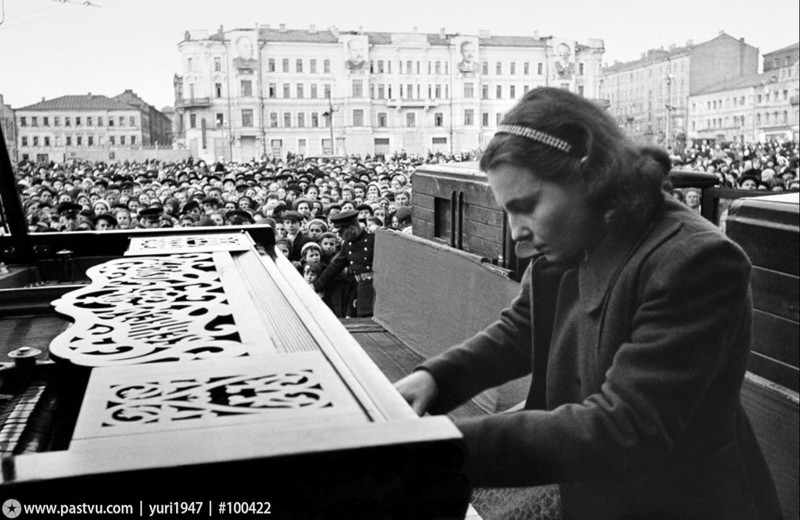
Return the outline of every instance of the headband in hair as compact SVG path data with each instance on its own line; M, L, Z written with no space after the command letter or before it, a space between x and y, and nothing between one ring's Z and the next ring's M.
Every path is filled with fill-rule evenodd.
M524 126L518 125L500 125L495 134L512 134L530 139L559 150L565 153L569 153L572 147L567 141L541 131Z

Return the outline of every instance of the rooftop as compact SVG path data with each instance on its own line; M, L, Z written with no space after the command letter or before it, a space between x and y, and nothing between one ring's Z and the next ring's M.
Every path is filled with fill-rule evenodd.
M123 102L108 97L103 95L89 94L83 95L68 95L48 100L44 99L40 102L17 109L18 110L41 111L73 110L77 111L84 110L135 110L135 107Z

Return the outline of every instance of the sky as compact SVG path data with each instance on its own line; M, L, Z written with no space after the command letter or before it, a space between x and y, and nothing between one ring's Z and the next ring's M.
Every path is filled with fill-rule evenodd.
M494 35L530 35L551 36L583 42L594 37L605 42L604 63L633 61L648 49L704 42L723 31L758 48L764 54L800 41L800 3L796 0L776 0L770 3L736 0L666 0L659 2L643 0L573 0L569 2L525 0L408 0L389 2L371 0L88 0L0 0L0 91L5 103L17 108L63 95L92 93L113 96L129 88L158 109L174 103L172 80L181 65L177 45L187 29L205 29L213 34L221 24L227 30L267 24L274 28L283 22L289 29L305 29L314 24L320 30L336 25L341 30L377 31L438 33L443 27L448 33L476 34L483 29Z

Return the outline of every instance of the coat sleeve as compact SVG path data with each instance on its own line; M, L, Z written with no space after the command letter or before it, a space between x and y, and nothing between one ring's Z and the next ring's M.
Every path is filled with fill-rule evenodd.
M456 421L465 438L470 460L468 472L474 486L535 485L554 482L627 475L647 469L671 458L677 445L685 452L687 442L684 437L695 421L704 421L698 410L714 410L719 406L738 406L738 389L743 378L750 337L751 309L749 290L750 263L740 248L723 238L695 236L650 257L633 276L636 281L630 301L635 301L629 339L618 346L600 391L577 403L566 404L550 411L535 410ZM508 348L493 355L507 355Z
M335 255L329 264L318 278L313 284L314 289L316 292L320 292L324 290L348 264L348 257L344 247L341 251Z
M430 413L444 413L456 407L482 391L523 376L530 372L531 362L531 267L525 271L521 284L521 290L510 306L502 311L498 320L463 343L449 349L440 355L422 364L419 368L430 371L437 383L439 394L437 399L430 409Z

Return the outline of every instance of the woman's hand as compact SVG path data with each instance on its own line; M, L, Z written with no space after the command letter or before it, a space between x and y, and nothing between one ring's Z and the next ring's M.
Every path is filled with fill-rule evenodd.
M414 372L395 383L395 387L418 415L421 416L426 412L431 404L438 395L438 388L436 382L431 374L425 370L419 370Z

